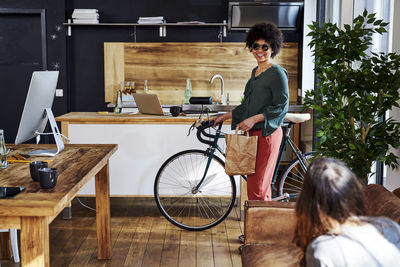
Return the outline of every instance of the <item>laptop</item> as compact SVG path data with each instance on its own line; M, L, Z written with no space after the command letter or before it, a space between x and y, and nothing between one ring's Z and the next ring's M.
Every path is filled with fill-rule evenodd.
M157 94L142 94L134 93L133 96L136 103L139 111L141 114L162 115L169 115L169 113L164 113L161 106L159 99L158 100Z

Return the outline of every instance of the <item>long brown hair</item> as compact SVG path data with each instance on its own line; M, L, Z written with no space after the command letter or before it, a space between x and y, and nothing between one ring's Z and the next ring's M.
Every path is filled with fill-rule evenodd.
M361 186L358 182L355 175L348 169L342 161L330 158L318 158L311 163L306 173L302 190L296 205L296 214L297 222L295 232L294 241L305 253L308 245L312 240L321 235L325 234L335 226L332 224L343 224L350 216L356 216L365 215L365 208L363 195ZM302 265L306 264L303 257Z

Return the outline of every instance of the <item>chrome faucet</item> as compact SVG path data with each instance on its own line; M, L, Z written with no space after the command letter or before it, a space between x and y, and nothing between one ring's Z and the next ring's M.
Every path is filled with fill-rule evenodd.
M224 80L222 76L218 74L216 74L211 78L210 83L214 83L212 82L216 79L214 78L219 78L221 81L221 101L220 99L221 104L226 105L227 103L227 102L224 91Z

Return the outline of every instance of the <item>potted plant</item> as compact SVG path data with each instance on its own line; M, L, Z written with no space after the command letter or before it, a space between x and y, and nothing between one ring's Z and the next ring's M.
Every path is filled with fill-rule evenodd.
M312 31L307 35L313 37L310 43L315 59L315 71L319 80L318 87L314 90L307 92L305 98L305 107L313 109L317 128L317 135L319 139L316 143L317 156L332 157L342 160L354 171L364 185L367 184L368 178L371 173L371 167L374 161L380 161L393 168L397 167L399 163L396 155L390 152L390 147L397 148L400 144L400 124L392 118L383 119L386 111L399 106L397 102L400 98L399 94L400 82L400 55L379 53L366 54L372 43L372 33L386 33L385 27L389 24L377 19L375 14L368 14L366 10L353 20L353 28L349 25L344 25L344 29L338 28L336 24L326 23L320 25L316 22L308 26Z

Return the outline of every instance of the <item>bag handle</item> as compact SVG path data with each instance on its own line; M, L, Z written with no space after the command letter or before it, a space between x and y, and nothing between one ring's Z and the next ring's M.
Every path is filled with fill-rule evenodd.
M237 135L239 130L239 126L236 126L235 133ZM249 137L249 132L248 131L244 132L246 133L247 137ZM245 134L243 133L242 133L243 135Z

